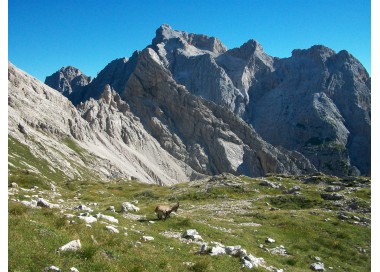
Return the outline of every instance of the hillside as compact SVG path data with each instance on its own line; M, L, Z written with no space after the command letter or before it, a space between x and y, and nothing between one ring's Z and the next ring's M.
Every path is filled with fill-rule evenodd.
M59 271L104 271L249 271L251 267L255 271L312 271L323 266L325 271L370 271L371 233L370 180L363 178L339 178L320 174L303 176L270 175L260 178L237 177L227 174L192 182L182 183L167 187L120 179L105 183L94 180L81 180L55 181L27 171L15 171L9 175L9 227L9 271ZM153 210L158 203L174 204L180 203L179 209L165 220L158 220ZM70 250L58 249L72 241Z

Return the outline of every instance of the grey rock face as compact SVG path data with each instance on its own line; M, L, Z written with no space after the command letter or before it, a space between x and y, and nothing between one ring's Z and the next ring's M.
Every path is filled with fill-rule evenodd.
M57 90L67 97L71 95L73 92L77 92L81 90L84 86L88 85L91 81L91 77L84 75L81 71L76 68L71 66L63 67L61 69L50 76L47 76L45 80L45 84Z
M52 171L58 171L71 178L82 178L76 166L89 171L101 179L118 178L135 178L145 182L156 183L164 185L204 177L183 162L176 159L161 147L159 143L147 132L137 117L128 111L129 107L109 86L103 90L102 96L99 101L91 100L75 108L70 101L59 93L30 76L9 63L8 68L8 135L13 139L27 146L35 158L41 158L46 161ZM28 130L27 136L18 129L20 123ZM68 145L67 141L81 150L79 154Z
M281 59L268 56L257 41L251 40L240 47L229 50L214 50L198 47L190 42L186 33L174 30L165 25L158 29L152 45L162 63L171 73L176 82L184 85L192 93L227 108L251 124L264 139L275 146L281 146L289 150L296 150L308 158L319 170L331 174L345 175L366 174L370 172L370 78L360 62L346 51L337 53L326 47L318 45L305 50L294 50L290 58Z
M189 165L198 172L212 175L224 172L241 173L251 176L263 175L268 172L285 172L299 173L314 169L302 155L294 156L288 152L279 150L263 141L257 133L233 113L218 106L192 95L183 86L178 84L172 79L170 71L166 69L155 51L148 48L141 52L136 68L128 80L123 97L130 104L131 112L138 116L147 129L170 154Z
M269 56L257 41L249 40L240 47L229 50L216 38L174 30L169 25L162 25L156 32L156 36L147 48L140 52L136 51L130 59L117 59L108 64L92 82L68 95L71 101L78 106L83 118L89 122L92 129L104 132L112 139L122 139L125 144L130 146L138 142L136 135L125 122L119 126L115 125L121 113L131 120L136 117L145 131L157 141L158 145L182 164L181 169L188 167L194 170L185 171L187 176L226 172L257 176L270 172L299 173L317 170L332 175L354 175L370 173L371 117L370 77L358 60L346 51L336 52L324 46L317 45L305 50L294 50L291 57L282 59ZM100 106L101 102L111 107Z

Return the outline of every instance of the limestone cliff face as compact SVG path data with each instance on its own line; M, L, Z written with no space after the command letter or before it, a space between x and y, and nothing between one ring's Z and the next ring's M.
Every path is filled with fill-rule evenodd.
M146 128L170 154L187 164L197 171L208 175L226 172L256 176L271 172L294 173L301 173L316 170L302 155L294 156L288 152L284 153L262 140L259 135L242 120L229 111L191 94L184 86L180 85L172 78L169 70L165 68L158 55L153 49L147 48L141 52L135 71L131 75L126 85L123 96L130 105L132 112L139 117Z
M148 47L141 52L136 51L130 59L118 59L107 65L91 83L68 96L75 105L92 98L99 100L107 84L127 102L133 115L138 116L147 132L157 140L162 148L200 173L216 174L224 171L252 175L258 175L269 171L282 172L300 172L315 169L331 174L344 175L366 174L370 172L370 109L371 105L370 90L370 77L358 60L346 51L336 52L326 47L317 45L305 50L294 50L291 57L282 59L269 56L257 41L251 39L238 48L228 50L217 38L174 30L169 25L162 25L156 32L156 36ZM266 154L265 159L257 154Z
M253 125L263 138L275 145L280 145L288 149L294 149L300 151L311 160L318 169L325 172L335 174L356 174L358 169L363 174L370 172L370 79L362 64L351 55L344 51L337 53L330 49L323 46L314 46L306 50L294 50L291 58L275 60L273 72L267 74L264 81L272 81L272 86L263 92L253 85L248 93L256 96L247 106L246 120Z
M262 46L256 41L250 40L238 48L218 50L205 49L189 42L183 32L174 30L167 26L162 26L157 31L151 46L156 52L164 66L172 73L173 79L182 84L192 93L227 108L253 126L260 135L271 144L300 152L310 159L319 170L332 174L365 174L370 172L370 77L358 60L346 51L337 53L326 47L318 45L305 50L294 50L290 58L281 59L272 57L265 53Z

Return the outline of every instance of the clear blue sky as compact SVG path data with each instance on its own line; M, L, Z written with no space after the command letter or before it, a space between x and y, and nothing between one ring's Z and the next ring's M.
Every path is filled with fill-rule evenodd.
M178 30L218 37L229 48L237 47L250 39L255 39L261 43L268 54L279 57L289 57L293 49L304 49L316 44L322 44L338 52L343 49L347 50L362 62L370 74L371 72L371 0L260 0L233 1L161 0L150 1L132 0L91 1L87 0L75 1L35 0L31 1L19 0L8 0L8 57L10 61L23 70L43 81L46 77L64 66L71 65L76 67L86 74L93 77L108 63L116 58L130 57L133 51L145 48L155 35L155 31L161 24L166 23Z

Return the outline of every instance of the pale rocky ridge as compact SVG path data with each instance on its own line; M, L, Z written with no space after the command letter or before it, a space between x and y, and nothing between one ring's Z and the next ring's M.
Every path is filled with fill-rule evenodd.
M148 183L171 184L181 181L203 177L188 166L173 157L160 147L159 143L145 131L139 120L128 111L128 106L125 102L121 102L118 95L112 92L110 88L106 88L102 98L98 101L90 100L76 109L69 100L56 91L20 70L9 62L8 67L8 135L28 147L34 156L47 161L48 166L51 171L60 171L70 178L83 178L78 168L85 169L102 179L107 180L113 178L134 178ZM64 144L66 139L73 141L86 152L87 156L82 156ZM21 162L27 166L27 161ZM96 115L95 121L91 118Z

